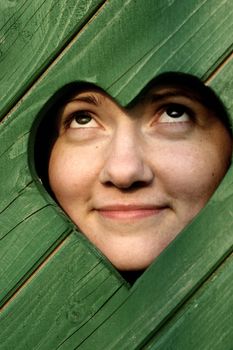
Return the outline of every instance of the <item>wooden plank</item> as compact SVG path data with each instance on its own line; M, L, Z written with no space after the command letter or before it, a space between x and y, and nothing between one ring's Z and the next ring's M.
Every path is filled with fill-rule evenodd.
M227 34L233 30L233 9L232 2L226 0L219 2L214 0L202 1L191 1L185 6L179 1L156 3L152 0L148 0L145 7L141 6L141 1L128 1L118 5L118 10L112 6L106 7L105 18L103 12L99 17L100 21L96 21L94 26L89 26L89 30L82 33L80 40L71 47L62 63L66 73L66 78L64 82L63 72L58 71L59 63L54 71L54 75L50 83L54 85L60 81L59 87L72 80L90 81L99 85L105 89L123 105L129 103L153 77L161 72L174 70L191 73L203 77L212 72L223 58L232 50L232 38ZM77 74L74 74L73 65L77 61ZM95 60L92 60L92 52L95 52ZM108 14L107 10L111 11L112 15ZM85 42L90 42L87 48ZM179 12L180 16L173 15ZM140 50L137 49L140 42ZM72 65L67 66L70 61ZM124 51L124 58L121 56Z
M231 117L232 120L233 118L232 114L233 108L233 101L231 93L233 90L233 82L231 78L232 78L233 74L233 49L231 55L228 59L226 63L221 68L220 73L218 70L210 80L208 83L215 91L221 98L229 113Z
M1 2L0 7L0 93L1 99L0 118L4 115L24 92L30 87L33 82L71 39L81 28L84 24L97 10L102 5L104 1L98 0L59 0L55 1L49 0L41 0L35 1L21 0L15 2L9 1Z
M233 338L232 326L233 324L233 315L232 311L233 305L233 295L232 291L233 285L233 256L231 255L227 260L189 301L175 316L172 320L165 325L161 330L146 346L140 349L151 350L184 349L194 350L198 349L207 350L232 350Z
M120 101L122 105L125 105L137 95L141 90L151 79L162 71L179 71L193 74L204 80L213 72L220 63L233 49L232 36L228 34L233 32L233 8L232 1L221 1L217 2L210 0L205 1L190 1L186 4L174 1L170 3L170 8L163 8L165 13L158 12L158 17L153 17L153 10L151 13L152 22L148 21L148 13L145 14L146 21L143 22L144 27L141 29L142 23L138 25L143 34L149 31L149 26L153 26L152 20L156 21L155 29L156 35L160 27L163 34L158 42L151 40L151 46L145 48L140 44L145 42L145 39L139 38L141 54L139 58L137 53L138 43L138 36L134 36L134 51L131 57L131 65L112 85L109 90ZM130 36L132 39L134 29L132 25ZM191 11L190 4L195 4ZM132 17L130 23L135 23ZM176 27L172 30L170 30L173 25Z
M14 300L2 312L0 316L1 328L1 349L15 349L19 350L32 349L41 349L46 350L57 349L67 339L79 329L85 328L84 336L79 338L80 343L92 332L91 327L85 327L94 315L102 312L108 305L108 300L114 295L119 295L115 299L115 306L110 304L111 308L117 307L117 301L119 302L127 290L123 285L122 280L115 275L107 266L99 263L98 259L93 255L92 251L88 251L86 245L73 234L66 240L62 246L44 266L31 278L30 282L22 289Z
M37 192L37 188L31 183L15 198L9 203L1 213L1 222L0 241L2 241L7 234L11 232L19 225L37 212L48 206L48 203L41 198L41 200L34 200ZM12 220L13 213L17 212L17 217ZM0 243L0 247L3 245Z
M71 228L64 219L60 218L55 210L47 206L36 211L20 222L9 231L0 241L0 254L1 258L0 275L0 306L5 303L20 286L51 252L60 241L71 232ZM30 204L27 200L20 204L28 206Z
M0 213L3 213L6 208L22 193L22 191L28 187L32 181L30 172L26 171L25 166L27 163L27 148L28 132L26 135L20 136L13 141L11 147L0 156L1 172L1 185L0 183L1 194ZM13 188L15 191L9 191L9 188Z
M51 251L72 229L66 218L51 207L54 205L46 197L38 196L38 188L33 181L27 165L27 152L28 133L13 140L12 146L4 153L0 157L0 163L2 167L0 188L1 192L0 214L0 254L1 258L0 273L0 305L2 305L17 289L42 261ZM9 189L13 187L13 192Z

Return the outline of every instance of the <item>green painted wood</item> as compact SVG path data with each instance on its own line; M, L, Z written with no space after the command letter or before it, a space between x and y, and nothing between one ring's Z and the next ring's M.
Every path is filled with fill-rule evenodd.
M91 319L106 309L113 310L127 291L127 287L122 287L122 281L113 274L109 268L105 268L103 264L99 263L91 250L88 251L86 246L83 241L77 238L76 234L72 234L65 241L57 252L49 260L31 279L27 285L22 288L17 296L1 314L1 349L38 349L49 350L59 348L65 340L79 330L83 334L79 338L80 343L92 332L92 328L85 326ZM119 298L115 298L115 304L108 300L113 296L111 295L119 295Z
M185 349L194 350L198 349L207 350L232 350L233 338L232 326L233 324L233 315L232 311L233 301L233 295L232 291L233 285L233 258L232 254L227 260L211 277L204 285L175 316L171 321L167 323L164 327L146 346L141 348L145 350L165 350L172 349L176 350Z
M211 74L221 62L233 49L232 37L228 34L233 32L233 7L231 1L208 1L174 1L162 2L157 2L160 11L152 12L148 15L146 7L142 15L146 20L139 23L137 29L132 26L130 26L128 35L130 40L134 40L130 53L130 60L131 64L113 83L109 90L124 105L136 95L147 82L151 80L152 71L154 76L162 71L179 71L194 74L204 80ZM147 46L145 45L146 41L145 37L147 32L151 32L147 39L151 44ZM155 21L154 30L154 36L152 41L153 21ZM130 23L135 23L132 17ZM133 33L137 30L137 36ZM138 36L138 32L141 32L141 36ZM140 42L140 50L137 49Z
M0 255L4 252L3 271L0 285L4 285L5 290L2 302L10 298L17 288L22 288L6 306L1 317L1 335L4 340L3 350L15 348L47 349L136 349L145 344L201 285L232 250L232 218L231 214L232 198L230 191L232 187L232 169L207 207L188 229L183 232L153 264L130 290L105 259L77 233L67 238L64 244L49 260L45 260L66 235L74 228L45 196L33 170L32 141L33 125L38 113L46 101L58 88L71 81L84 79L98 84L105 88L123 104L128 103L156 73L172 69L187 71L203 77L208 76L232 50L232 39L228 34L232 26L232 2L211 0L182 3L178 1L147 1L145 6L141 6L142 1L129 1L107 2L93 20L51 66L46 73L33 87L0 127L0 194L2 199L0 221L2 216L4 224L0 250ZM232 84L232 60L219 73L211 84L217 86L227 105L231 108ZM76 290L85 286L76 307L71 307L75 315L80 312L82 316L71 325L67 313L69 309L68 302ZM44 265L26 284L22 286L44 260ZM207 48L213 52L195 50L190 54L191 47ZM94 273L99 277L92 283ZM68 272L74 268L70 278ZM83 272L86 276L82 285ZM14 181L8 180L11 175Z
M0 271L1 287L0 291L1 303L2 305L6 301L42 262L45 258L63 238L69 234L71 230L64 220L57 217L57 214L48 206L46 207L42 207L32 213L15 226L3 237L0 243L1 264ZM6 214L11 218L13 217L12 210ZM29 205L28 200L25 205ZM25 201L20 204L24 205ZM48 221L48 217L51 219Z
M101 0L56 0L58 1L44 0L33 1L27 0L20 0L18 1L1 1L0 8L0 94L1 98L0 119L8 109L10 109L17 100L32 84L35 80L76 34L85 23L105 1Z

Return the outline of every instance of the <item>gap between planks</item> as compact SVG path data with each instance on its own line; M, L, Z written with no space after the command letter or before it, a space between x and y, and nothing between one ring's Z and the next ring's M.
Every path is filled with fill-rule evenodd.
M184 301L179 304L178 307L173 310L172 311L167 318L165 318L158 328L154 332L152 331L150 335L139 344L140 348L136 349L144 350L148 349L148 345L151 350L153 349L150 347L156 338L159 339L162 333L162 337L165 330L166 332L166 326L168 331L170 326L172 327L172 321L177 322L176 318L182 310L184 310L184 314L187 313L189 308L192 303L193 298L195 294L199 299L204 292L205 294L206 289L210 283L214 280L215 276L222 273L224 270L225 266L233 257L233 250L231 249L221 261L216 265L208 276L203 280L201 284L194 288L194 289L188 296Z
M21 290L27 286L38 272L42 270L47 263L52 259L57 252L59 252L70 238L70 234L71 235L73 231L71 231L55 248L55 249L51 251L51 252L38 266L30 275L18 288L12 295L3 305L4 306L0 307L0 315L4 310L4 309L8 307L8 306L17 296L21 291Z
M227 57L220 63L207 79L206 78L205 84L208 85L211 83L211 82L216 76L224 67L226 65L233 59L233 51L231 51Z

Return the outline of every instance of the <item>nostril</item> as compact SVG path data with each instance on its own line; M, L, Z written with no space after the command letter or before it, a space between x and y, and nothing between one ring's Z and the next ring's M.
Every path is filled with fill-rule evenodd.
M107 187L111 188L112 187L116 187L123 192L127 192L128 193L133 192L137 190L145 187L148 186L148 182L146 181L136 181L128 185L117 185L114 183L110 181L107 181L104 185Z
M148 186L148 182L144 181L135 181L135 182L131 184L131 186L126 190L129 191L134 191L141 188Z

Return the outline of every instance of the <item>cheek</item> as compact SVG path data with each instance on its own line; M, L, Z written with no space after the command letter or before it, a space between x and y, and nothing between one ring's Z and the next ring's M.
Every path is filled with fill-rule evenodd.
M93 157L93 152L80 152L76 149L61 146L55 144L55 145L52 151L49 163L49 177L50 185L54 194L61 206L65 209L73 206L74 204L77 205L90 197L90 192L93 187L98 171L97 172L98 166L94 161L98 157Z
M229 165L230 160L229 156L232 152L224 153L220 152L218 148L211 146L213 145L202 147L198 145L190 146L185 145L183 146L168 150L165 154L163 164L163 172L165 181L166 189L173 198L185 201L187 204L191 204L199 206L203 206L214 192L227 170Z

